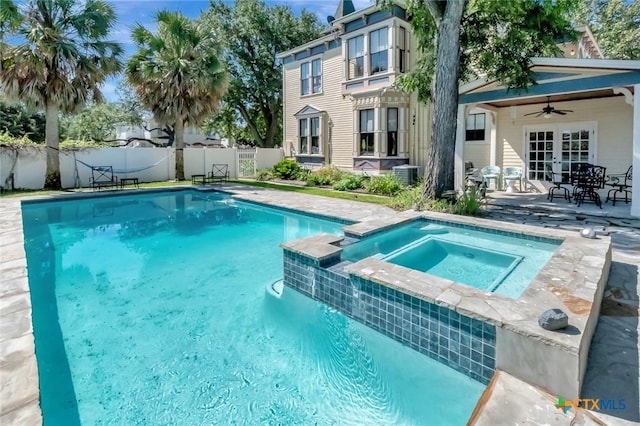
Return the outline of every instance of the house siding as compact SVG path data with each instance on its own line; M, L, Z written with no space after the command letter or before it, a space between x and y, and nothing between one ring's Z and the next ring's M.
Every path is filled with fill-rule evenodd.
M350 100L342 96L341 82L343 73L342 64L342 52L340 48L326 51L319 56L310 57L303 60L291 62L284 66L285 93L284 100L284 132L285 152L290 153L291 146L298 148L298 119L294 115L306 106L311 105L319 110L327 112L327 119L323 131L325 136L323 150L325 157L325 163L342 168L352 168L352 142L353 122L352 105ZM301 96L300 73L300 64L319 57L322 58L322 93ZM331 137L331 146L330 159L328 154L329 134ZM329 121L333 127L329 133Z
M346 50L341 41L337 48L331 48L332 44L325 41L325 50L317 55L307 55L302 60L298 54L289 54L284 58L283 77L284 82L283 109L283 144L286 155L291 155L292 146L298 154L298 118L294 115L308 105L326 113L323 143L324 163L348 170L354 170L354 157L358 157L355 144L357 129L357 108L364 108L364 104L371 103L367 108L376 108L377 119L384 119L386 111L379 111L389 107L400 107L399 119L404 125L399 130L399 157L385 157L384 132L385 125L376 130L376 140L380 142L376 156L370 158L420 166L420 173L423 173L430 144L432 123L433 119L431 106L418 101L416 94L406 95L391 89L397 75L391 67L389 74L382 74L377 83L375 77L367 76L352 82L352 86L348 86L345 76L345 60ZM318 58L322 58L322 93L301 96L300 69L301 64ZM408 69L415 65L417 43L410 30L409 25L400 18L391 16L386 24L396 29L401 25L406 28L406 60ZM373 22L369 18L365 27L372 30L383 25L384 19ZM397 54L397 45L391 37L389 44L389 54L393 59ZM378 170L373 172L389 172L386 170ZM390 92L383 91L391 88ZM313 53L312 47L309 52Z
M584 123L588 125L595 122L597 147L595 151L595 158L591 161L607 168L607 172L616 173L622 173L631 165L632 147L631 143L632 133L633 109L631 105L626 104L623 95L593 100L589 100L565 102L554 102L553 107L560 109L566 109L575 111L564 116L554 117L548 120L542 117L529 116L524 118L524 114L540 110L540 105L530 105L518 107L516 120L511 119L509 108L501 109L498 114L498 132L497 136L498 146L503 158L501 163L503 167L512 166L523 167L525 158L524 134L526 126L538 126L547 123L550 127L562 123ZM485 150L489 153L489 145Z

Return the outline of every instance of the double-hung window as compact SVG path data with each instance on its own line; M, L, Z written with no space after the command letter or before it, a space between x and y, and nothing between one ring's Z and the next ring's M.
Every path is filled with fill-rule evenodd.
M387 156L397 156L398 142L398 108L387 108Z
M322 89L322 64L321 59L316 59L310 62L301 63L300 73L301 77L301 95L307 95L313 93L319 93Z
M311 86L310 63L306 62L301 64L301 94L306 95L310 93Z
M320 154L320 121L319 117L314 117L310 118L310 122L311 144L311 154Z
M348 41L348 78L352 79L364 76L364 36L361 35L353 38Z
M308 122L306 118L299 120L299 135L300 149L300 153L303 154L308 153Z
M312 92L317 93L321 92L322 88L322 63L320 59L316 59L312 61Z
M360 123L359 121L360 139L360 155L374 155L374 109L364 109L359 112Z
M299 138L300 154L304 155L315 154L321 154L320 138L321 134L320 131L320 117L312 117L310 118L302 118L298 120L299 124Z
M373 31L370 34L370 75L387 71L388 67L388 30L386 27L379 30Z
M465 133L465 141L485 141L485 123L486 119L485 113L479 113L475 114L469 114L466 120Z
M398 71L403 74L406 70L406 31L404 27L399 27L398 36Z

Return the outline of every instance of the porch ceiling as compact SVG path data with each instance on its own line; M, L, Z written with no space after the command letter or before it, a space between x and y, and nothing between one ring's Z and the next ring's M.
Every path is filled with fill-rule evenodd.
M599 90L560 94L549 95L551 103L557 102L604 98L618 96L622 96L624 95L614 93L612 89L603 89ZM525 98L517 98L506 100L487 102L483 103L498 108L513 106L547 103L547 95L543 96L537 96ZM628 87L628 89L633 93L633 86Z

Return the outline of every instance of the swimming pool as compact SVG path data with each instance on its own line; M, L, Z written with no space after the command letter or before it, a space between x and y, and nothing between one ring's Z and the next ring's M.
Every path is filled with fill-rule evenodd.
M93 424L107 421L116 424L191 424L195 423L300 424L462 424L466 420L485 386L287 288L280 299L264 290L282 275L282 253L278 243L321 232L338 234L344 224L236 201L225 195L190 191L23 204L23 215L43 413L46 424Z
M368 237L360 241L343 246L342 259L353 262L369 257L375 257L398 265L428 273L486 291L491 291L513 298L519 297L533 279L549 260L562 241L545 238L529 237L506 232L497 232L490 229L456 225L455 223L422 219L406 225Z

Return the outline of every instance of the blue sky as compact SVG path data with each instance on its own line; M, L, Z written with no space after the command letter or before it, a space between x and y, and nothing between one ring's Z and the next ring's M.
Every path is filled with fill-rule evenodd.
M118 18L117 24L113 30L111 38L123 44L128 56L135 50L130 38L130 29L136 23L140 23L151 30L155 31L154 16L158 10L164 9L181 11L186 16L190 18L197 18L209 5L209 0L106 0L115 7ZM297 14L303 9L316 14L322 23L326 23L326 17L335 13L339 0L262 0L271 5L287 5ZM108 100L115 100L115 90L118 80L110 79L103 87L103 92ZM353 0L354 5L357 10L372 4L374 0Z

